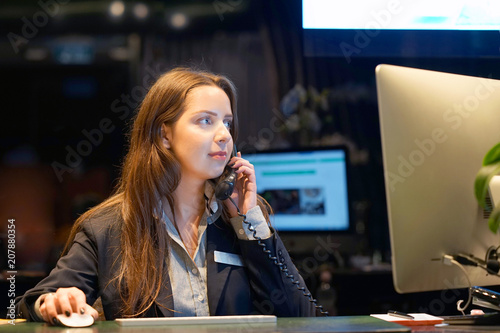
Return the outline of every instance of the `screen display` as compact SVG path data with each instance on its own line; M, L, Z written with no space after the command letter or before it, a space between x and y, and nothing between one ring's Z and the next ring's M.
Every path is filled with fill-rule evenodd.
M500 1L484 0L422 0L418 1L410 0L358 0L342 1L320 0L303 0L303 28L310 29L373 29L428 30L500 30Z
M266 152L245 155L244 157L254 165L259 193L267 200L274 210L274 216L271 220L273 226L279 231L343 231L349 228L348 190L347 183L346 154L343 149L333 149L329 150Z
M302 0L302 21L305 56L325 56L344 57L348 64L356 57L455 57L498 56L500 39L500 1L486 0L422 0L418 1L408 0L359 0L343 1L321 0Z

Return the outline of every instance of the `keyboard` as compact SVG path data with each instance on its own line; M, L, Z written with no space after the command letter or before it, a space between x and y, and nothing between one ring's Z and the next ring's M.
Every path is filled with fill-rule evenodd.
M241 324L276 323L276 316L270 315L238 315L236 316L211 316L189 317L178 317L132 318L120 318L114 320L121 326L127 327L138 326L160 326L177 325L226 324Z
M444 319L443 323L454 325L500 325L500 313L496 312L490 312L492 313L487 313L480 315L463 315L443 316L440 317Z

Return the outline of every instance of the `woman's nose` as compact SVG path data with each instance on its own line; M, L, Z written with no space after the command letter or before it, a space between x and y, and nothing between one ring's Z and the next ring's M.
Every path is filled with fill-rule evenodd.
M225 124L221 124L218 128L215 139L216 142L228 142L231 138L232 137L229 129Z

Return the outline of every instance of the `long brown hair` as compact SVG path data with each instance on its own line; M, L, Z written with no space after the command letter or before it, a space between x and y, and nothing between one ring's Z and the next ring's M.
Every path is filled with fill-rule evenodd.
M161 76L151 88L143 101L135 118L130 136L130 147L125 159L118 185L113 195L102 203L88 211L78 218L74 225L63 253L67 253L82 223L93 215L108 209L114 209L122 216L120 259L114 281L119 291L124 305L121 316L140 316L153 305L159 294L167 275L168 238L165 226L160 220L163 212L162 199L166 198L172 210L174 201L172 194L180 182L180 166L172 151L164 147L162 140L161 124L172 125L179 119L184 109L186 97L191 90L200 86L217 86L225 92L230 100L233 116L233 122L230 130L234 141L236 141L238 124L236 110L236 90L232 82L225 77L207 72L183 68L177 68ZM258 202L264 214L268 218L268 204L259 197ZM223 216L228 217L227 210L224 208Z

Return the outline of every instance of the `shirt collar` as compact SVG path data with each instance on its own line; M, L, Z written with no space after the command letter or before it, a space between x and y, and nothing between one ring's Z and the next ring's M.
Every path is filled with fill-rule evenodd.
M214 192L215 192L214 187L215 185L210 181L205 182L205 191L206 211L208 217L207 219L207 223L210 224L216 221L220 216L222 212L222 208L223 204L216 198Z
M206 206L205 211L207 218L207 224L210 224L216 221L220 217L222 213L222 209L223 205L222 202L215 197L215 184L208 180L205 184L204 195ZM162 215L165 221L170 221L163 210Z

